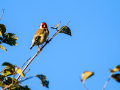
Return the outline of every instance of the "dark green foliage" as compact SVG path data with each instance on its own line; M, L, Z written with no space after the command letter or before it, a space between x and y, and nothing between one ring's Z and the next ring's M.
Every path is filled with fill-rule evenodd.
M6 30L5 25L1 24L0 25L0 35L3 36L5 35Z
M113 74L112 77L113 79L120 83L120 74Z
M49 86L49 81L46 80L46 76L45 76L41 74L42 75L36 75L41 81L41 86L45 86L45 87L49 88L48 84Z
M1 24L0 25L0 44L4 43L5 43L12 46L16 46L17 45L16 40L19 38L15 37L15 34L13 33L4 33L6 32L6 28L5 25ZM0 49L2 49L6 51L8 51L1 45L0 45Z
M15 74L15 69L16 65L13 65L7 62L5 62L1 65L4 66L5 66L5 67L2 72L3 77L4 76L7 76Z
M72 36L71 33L71 31L69 27L67 26L63 26L62 28L61 26L61 30L60 33L64 33L68 35Z
M12 46L14 45L15 47L17 45L16 40L19 38L15 37L15 34L13 33L7 33L4 37L4 38L3 42L8 44Z

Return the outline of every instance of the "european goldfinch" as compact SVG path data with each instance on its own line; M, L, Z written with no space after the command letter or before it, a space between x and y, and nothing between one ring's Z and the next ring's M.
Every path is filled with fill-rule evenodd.
M41 24L39 28L36 32L33 38L32 43L32 44L29 51L33 48L33 46L37 45L39 50L39 45L42 45L47 39L49 35L49 31L46 23L44 22L42 23Z

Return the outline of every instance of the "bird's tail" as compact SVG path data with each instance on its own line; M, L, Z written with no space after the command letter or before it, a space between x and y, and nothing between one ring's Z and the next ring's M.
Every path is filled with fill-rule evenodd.
M30 52L34 45L31 45L29 52Z

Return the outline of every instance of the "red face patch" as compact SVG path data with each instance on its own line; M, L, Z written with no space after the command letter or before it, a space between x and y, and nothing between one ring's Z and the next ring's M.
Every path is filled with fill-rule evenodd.
M42 28L47 28L47 24L46 23L42 23Z

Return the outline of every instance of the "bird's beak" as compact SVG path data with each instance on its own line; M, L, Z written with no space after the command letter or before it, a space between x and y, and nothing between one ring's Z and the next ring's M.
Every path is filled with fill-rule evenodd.
M44 29L46 27L44 24Z

